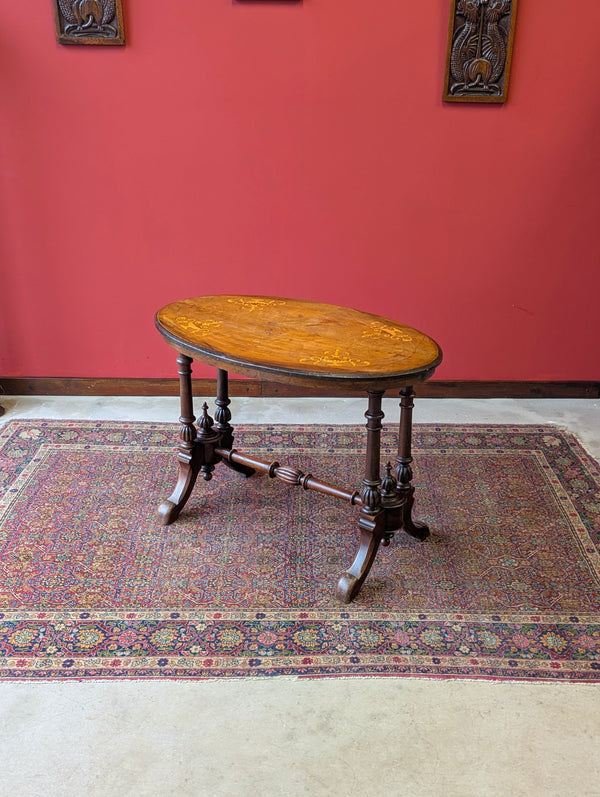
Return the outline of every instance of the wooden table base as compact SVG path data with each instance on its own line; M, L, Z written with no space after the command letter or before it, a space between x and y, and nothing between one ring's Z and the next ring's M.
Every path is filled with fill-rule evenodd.
M414 497L411 463L412 413L414 392L412 387L401 388L398 454L394 464L388 462L382 480L380 472L380 439L384 414L381 408L384 390L368 391L366 461L362 489L351 491L332 485L298 469L280 465L278 461L266 462L233 449L234 431L230 419L227 370L217 369L217 394L214 420L208 413L208 405L204 403L198 423L194 415L191 376L192 357L180 353L177 362L179 366L181 411L180 441L177 456L179 475L174 492L159 508L164 524L174 523L187 502L199 473L206 481L211 479L216 464L220 462L248 477L259 471L284 482L345 500L360 508L358 520L359 532L358 550L352 564L340 577L336 592L337 599L347 604L357 596L373 564L380 545L387 546L396 531L402 530L423 541L429 534L428 526L412 519Z

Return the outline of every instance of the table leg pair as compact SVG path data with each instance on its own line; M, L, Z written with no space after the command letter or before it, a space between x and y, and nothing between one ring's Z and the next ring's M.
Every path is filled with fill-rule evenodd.
M400 390L401 395L398 451L394 466L388 461L384 478L380 479L380 439L384 414L381 409L383 392L368 392L369 404L365 415L367 419L367 441L365 475L361 494L362 506L359 518L359 548L354 561L346 573L340 578L336 592L338 599L345 603L350 602L358 593L373 564L380 544L387 546L396 531L403 530L411 536L423 541L429 534L429 529L424 523L413 520L414 488L412 484L412 415L414 390L411 386Z
M348 491L320 480L295 468L282 466L277 462L267 462L239 452L232 447L234 438L229 407L228 374L225 370L217 369L217 392L215 418L210 418L206 402L198 424L194 415L191 376L191 358L181 353L177 361L179 366L181 411L180 424L180 440L178 452L179 477L173 494L159 508L164 524L174 523L187 501L199 474L206 480L211 479L215 465L220 462L249 477L258 471L288 483L346 500L360 507L359 522L359 547L353 563L339 580L336 595L341 602L348 603L357 595L373 564L380 545L387 546L396 531L402 530L421 540L429 536L428 526L412 519L414 497L411 462L413 387L404 387L401 392L398 454L393 465L388 461L384 478L380 477L380 439L384 414L381 408L384 391L368 391L366 467L361 490Z

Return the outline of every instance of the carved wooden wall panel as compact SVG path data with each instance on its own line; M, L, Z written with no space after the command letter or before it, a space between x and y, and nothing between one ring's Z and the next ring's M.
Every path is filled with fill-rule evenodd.
M71 44L100 45L125 45L125 39L122 6L122 0L53 0L57 39L60 43Z
M446 68L443 100L457 102L505 102L507 97L517 6L517 0L451 0Z

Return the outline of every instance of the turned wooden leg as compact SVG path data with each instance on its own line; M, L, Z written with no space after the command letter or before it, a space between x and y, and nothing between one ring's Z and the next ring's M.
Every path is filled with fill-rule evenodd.
M401 390L399 437L398 455L396 461L397 492L402 502L402 529L411 536L423 540L429 535L430 531L427 524L412 519L412 512L414 501L414 488L411 483L413 477L411 465L412 461L412 410L414 406L413 398L414 392L412 386Z
M179 419L180 425L180 441L177 456L179 472L177 484L172 494L158 509L165 526L174 522L190 496L203 462L202 448L196 444L197 429L194 425L195 419L193 412L193 401L191 379L191 367L192 359L184 354L180 354L177 360L179 366L181 415Z
M380 483L380 436L382 427L381 422L384 416L381 407L383 391L380 392L369 392L369 407L365 415L367 419L367 443L365 477L361 494L362 507L359 519L360 536L359 541L359 548L354 561L348 571L341 575L336 592L337 599L348 604L357 595L373 564L380 544L385 535L386 520L381 498Z
M217 407L215 414L215 422L217 430L221 433L221 447L230 450L233 448L234 430L229 422L231 419L231 413L229 409L230 401L228 389L228 371L221 369L217 369L217 397L215 403ZM256 473L253 468L227 460L223 460L228 467L249 477Z

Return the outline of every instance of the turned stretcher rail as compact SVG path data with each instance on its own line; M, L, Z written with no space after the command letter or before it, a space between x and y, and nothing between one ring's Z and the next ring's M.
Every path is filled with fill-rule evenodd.
M362 506L363 502L358 490L350 492L313 477L310 473L306 474L299 469L281 465L276 460L270 463L241 453L234 449L225 449L217 447L213 451L226 462L231 462L242 465L267 474L271 478L276 478L288 484L301 487L306 490L312 490L348 501L353 505Z

